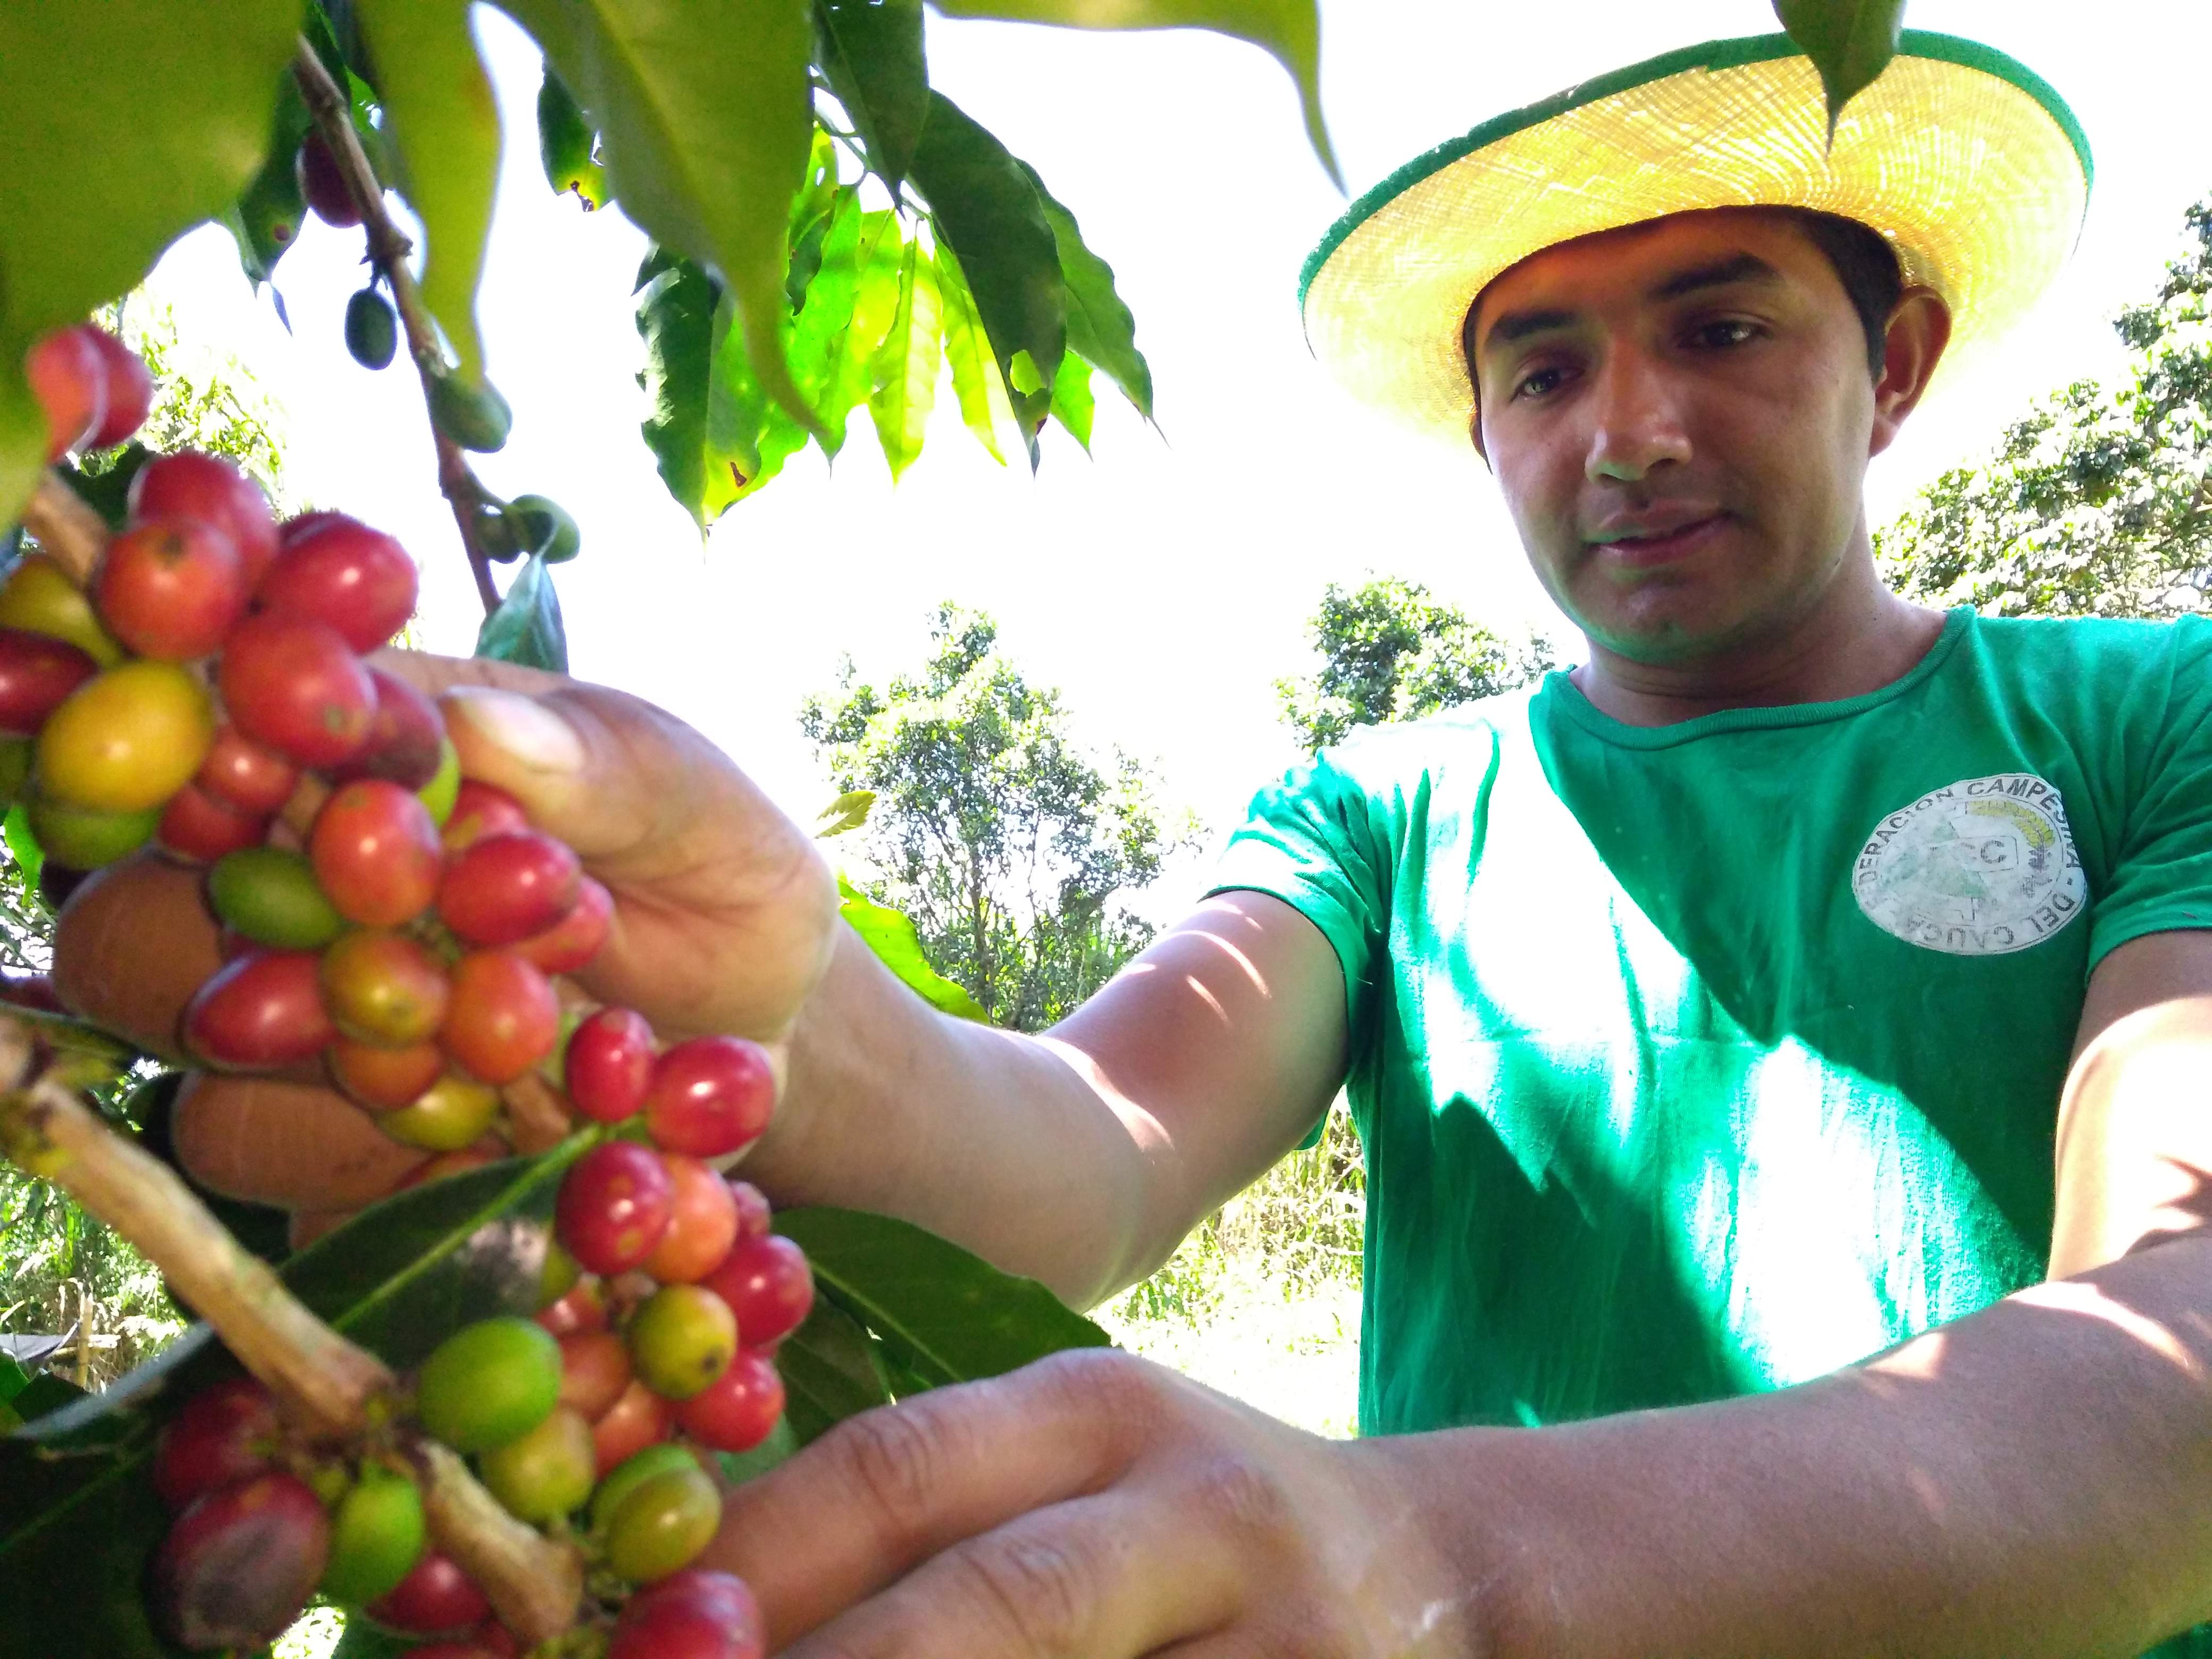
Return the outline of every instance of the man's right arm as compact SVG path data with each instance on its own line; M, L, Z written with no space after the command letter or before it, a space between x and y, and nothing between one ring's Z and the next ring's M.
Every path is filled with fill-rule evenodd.
M1255 891L1220 894L1156 941L1072 1017L1040 1037L1006 1031L938 1013L897 981L848 928L793 1035L790 1079L780 1122L752 1158L753 1173L785 1202L831 1202L902 1216L962 1243L1003 1268L1042 1279L1073 1307L1087 1307L1157 1267L1198 1221L1259 1175L1325 1112L1343 1071L1346 1021L1340 968L1322 933L1283 901Z

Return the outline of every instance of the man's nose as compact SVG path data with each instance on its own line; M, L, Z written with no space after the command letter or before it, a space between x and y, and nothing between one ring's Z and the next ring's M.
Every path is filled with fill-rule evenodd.
M1664 463L1686 463L1692 455L1687 428L1662 369L1645 355L1630 349L1608 352L1589 404L1594 421L1585 465L1586 477L1595 481L1640 482Z

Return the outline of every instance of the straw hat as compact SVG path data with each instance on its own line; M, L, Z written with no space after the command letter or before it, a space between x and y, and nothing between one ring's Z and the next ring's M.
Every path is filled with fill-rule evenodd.
M1313 352L1353 395L1434 434L1464 445L1474 402L1462 351L1462 323L1475 296L1498 275L1538 251L1572 239L1683 211L1753 204L1823 210L1863 222L1886 235L1900 256L1907 282L1933 287L1953 307L1955 331L1947 368L1996 338L2039 298L2068 258L2080 230L2093 173L2087 137L2058 94L2027 68L1996 49L1949 36L1908 30L1889 69L1844 109L1830 149L1819 74L1785 34L1717 41L1654 58L1493 119L1409 162L1354 203L1305 263L1299 296Z

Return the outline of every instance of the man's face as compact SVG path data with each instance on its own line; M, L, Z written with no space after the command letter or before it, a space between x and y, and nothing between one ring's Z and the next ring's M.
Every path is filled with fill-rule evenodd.
M1777 634L1814 608L1850 551L1860 523L1863 478L1875 441L1875 401L1863 330L1829 260L1787 215L1733 210L1681 215L1550 248L1504 273L1483 295L1473 325L1480 404L1478 438L1499 481L1537 574L1558 604L1595 641L1630 659L1657 663L1712 658Z

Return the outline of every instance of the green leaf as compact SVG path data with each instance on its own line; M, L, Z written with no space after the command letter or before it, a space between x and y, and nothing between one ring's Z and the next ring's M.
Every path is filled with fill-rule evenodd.
M709 520L778 477L784 462L804 447L809 433L775 398L756 368L750 349L750 333L738 319L731 295L724 291L717 313L708 406L707 448L710 461L706 513ZM787 310L778 319L776 365L787 375L794 322Z
M873 902L841 873L839 879L842 918L896 977L942 1012L988 1024L988 1017L965 988L938 974L926 959L914 922L896 909Z
M935 1387L1004 1374L1054 1352L1072 1348L1112 1346L1104 1331L1064 1304L1039 1282L1006 1274L961 1248L913 1224L880 1215L825 1207L779 1212L776 1228L805 1249L818 1289L879 1339L895 1364Z
M1073 215L1050 194L1034 169L1022 163L1036 191L1054 239L1066 292L1066 326L1068 348L1105 371L1146 418L1152 417L1153 382L1148 363L1134 345L1134 318L1116 291L1112 268L1085 245Z
M423 304L437 321L457 359L457 375L466 383L482 380L483 351L475 317L475 298L489 228L501 140L497 108L469 25L469 0L356 0L356 17L378 70L378 85L400 163L400 185L428 239L419 283Z
M1009 387L1019 387L1015 360L1027 354L1039 392L1054 380L1066 343L1066 289L1055 238L1029 171L994 137L941 94L932 94L931 114L913 165L913 180L928 201L940 248L955 252L1000 371ZM1035 464L1034 434L1048 400L1039 398L1033 408L1018 388L1016 409Z
M525 562L499 605L482 623L474 654L566 674L568 671L568 653L563 622L551 574L544 553L535 553Z
M610 198L605 171L595 157L596 134L549 63L545 68L537 105L541 158L549 184L556 194L574 194L587 212L603 207Z
M1002 370L956 255L949 246L939 246L934 262L943 327L943 356L951 367L955 393L966 426L1002 465L1006 459L999 437L1002 428L1018 425Z
M646 6L623 0L505 0L505 8L531 31L600 135L601 155L611 187L629 216L659 244L714 270L734 296L757 374L769 395L804 426L812 419L785 369L779 337L789 207L805 177L815 130L809 76L814 33L810 0L755 0L737 15L721 0L660 0Z
M294 50L301 15L297 0L213 0L192 9L190 27L180 27L174 0L103 0L94 6L58 3L0 4L0 56L9 89L0 105L0 524L15 520L45 463L46 424L20 369L30 344L137 286L169 242L199 222L223 215L263 167L283 68Z
M296 153L313 120L293 77L283 76L266 160L258 174L221 217L238 246L242 269L255 287L271 279L276 264L298 235L306 210L295 167Z
M872 360L895 319L902 249L897 216L890 210L863 212L856 190L840 201L823 242L821 268L805 293L804 304L793 323L789 354L793 376L821 419L823 449L833 458L842 447L850 412L870 395Z
M9 806L4 820L0 822L0 838L3 838L9 854L21 872L27 889L35 892L42 878L45 854L29 827L27 808L20 802Z
M97 471L64 462L57 465L55 471L80 498L99 513L111 531L120 531L128 520L128 491L139 470L152 458L152 453L142 443L133 440L114 453L88 461Z
M1837 121L1848 101L1877 79L1895 56L1900 43L1906 0L1773 0L1774 9L1785 30L1814 64L1820 76L1826 103L1830 141L1832 144Z
M890 1401L892 1395L874 1345L865 1330L840 1306L826 1296L818 1298L806 1322L777 1351L777 1364L787 1389L786 1420L799 1444L809 1443L839 1421Z
M893 319L872 365L871 416L895 483L921 454L944 360L943 309L934 263L918 240L907 243L902 258L897 299Z
M708 490L707 410L715 342L714 327L719 294L711 278L696 264L656 250L649 253L640 275L635 323L646 346L646 368L639 376L650 410L641 429L666 488L703 531L710 520L706 510Z
M929 115L930 96L925 56L923 15L920 0L817 0L817 20L821 40L819 59L837 98L856 125L871 167L897 199Z
M348 1619L337 1649L333 1650L330 1659L405 1659L422 1645L419 1638L394 1637L376 1627L368 1619Z
M0 1444L0 1659L52 1659L59 1655L100 1655L101 1659L166 1659L174 1652L147 1625L141 1587L146 1561L169 1523L145 1473L161 1423L201 1389L238 1369L204 1327L104 1393L39 1419ZM505 1162L399 1194L289 1261L281 1275L310 1309L397 1368L410 1367L455 1328L495 1314L533 1311L538 1299L552 1206L562 1173L595 1136L581 1133L538 1159Z
M1320 20L1316 0L933 0L940 12L956 17L988 18L1109 30L1197 27L1227 34L1260 46L1280 62L1297 84L1310 143L1334 183L1344 185L1321 109L1319 80Z
M5 1354L0 1354L0 1404L10 1402L30 1384L31 1377L13 1358Z
M862 789L841 794L817 817L816 839L826 839L854 830L864 825L877 799L875 791Z
M1050 412L1089 453L1095 409L1091 366L1072 350L1065 358L1053 387Z

